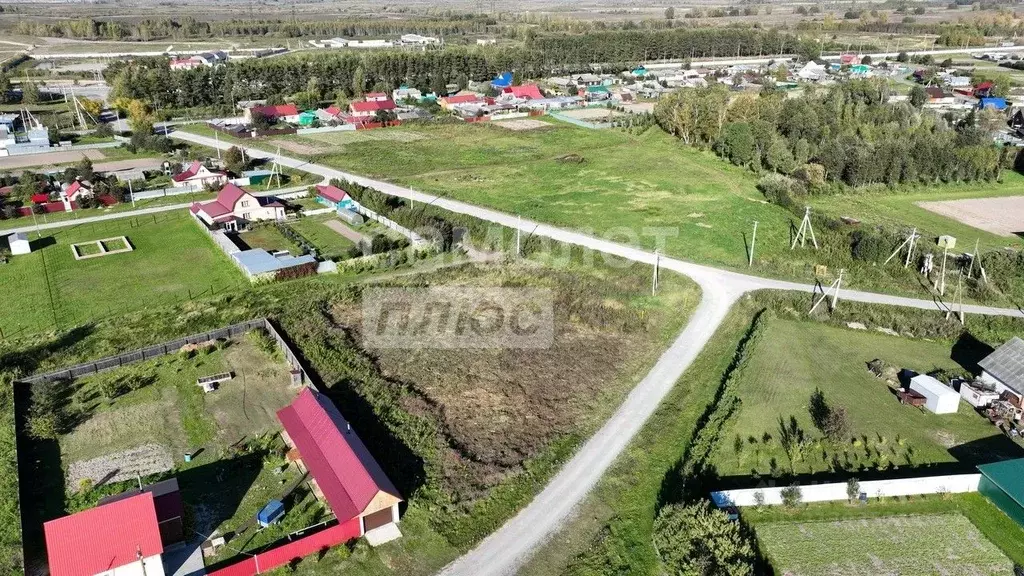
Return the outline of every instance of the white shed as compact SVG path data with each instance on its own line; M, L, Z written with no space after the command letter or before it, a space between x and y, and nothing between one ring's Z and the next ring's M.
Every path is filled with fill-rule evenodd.
M925 408L937 414L957 413L961 395L931 376L923 375L916 375L910 382L910 390L917 392L926 398Z
M12 255L20 255L29 254L31 251L30 243L27 234L23 232L10 234L7 238L10 249Z

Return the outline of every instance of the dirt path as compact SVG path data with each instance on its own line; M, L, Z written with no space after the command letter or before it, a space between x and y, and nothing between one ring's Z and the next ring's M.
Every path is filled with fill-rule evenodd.
M99 149L88 149L86 150L73 150L41 153L35 154L25 154L0 157L0 170L7 170L30 167L75 163L85 157L94 161L104 159L105 155Z
M354 230L339 220L327 220L323 222L325 226L331 229L354 243L358 245L363 241L370 242L370 240L365 236Z

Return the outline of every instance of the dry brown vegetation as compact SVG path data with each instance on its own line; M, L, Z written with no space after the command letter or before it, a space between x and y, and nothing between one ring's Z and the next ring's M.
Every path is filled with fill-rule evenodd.
M443 475L457 500L474 499L537 456L559 437L585 434L591 424L617 406L622 395L636 383L664 345L664 335L680 325L696 297L696 291L678 281L671 282L660 302L646 296L648 270L624 271L620 276L590 274L526 265L508 268L469 267L445 272L445 284L472 286L522 286L550 288L555 298L555 334L553 347L541 349L374 349L369 351L385 379L406 383L416 393L405 398L404 410L439 422L449 445L444 456ZM334 321L350 330L354 341L361 342L362 310L358 304L344 303L333 306ZM425 286L442 279L428 274L411 280L405 285Z

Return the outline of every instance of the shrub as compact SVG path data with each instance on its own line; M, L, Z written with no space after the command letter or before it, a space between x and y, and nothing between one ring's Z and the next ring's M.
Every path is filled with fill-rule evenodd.
M276 357L280 352L279 348L274 340L264 328L258 328L248 332L246 335L247 340L251 343L258 349L272 356Z
M731 576L745 576L753 574L756 557L751 539L742 532L739 523L730 521L725 513L712 507L706 500L687 506L674 504L663 508L655 520L654 529L654 543L668 572L672 574L727 574Z
M859 497L860 491L860 486L859 482L857 478L851 478L847 481L846 494L847 492L848 501L852 503Z
M802 492L798 484L795 483L782 489L780 493L784 506L789 507L794 507L800 504L802 500Z

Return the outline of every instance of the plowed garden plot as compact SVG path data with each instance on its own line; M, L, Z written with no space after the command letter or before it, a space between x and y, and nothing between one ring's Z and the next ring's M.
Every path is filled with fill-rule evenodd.
M123 480L125 475L133 479L137 471L144 476L168 470L188 452L201 448L216 453L247 437L277 428L275 412L289 403L296 392L289 387L288 367L281 361L256 348L251 342L241 339L231 341L221 350L194 353L190 358L180 355L169 356L84 378L69 385L70 405L63 417L71 428L59 441L62 459L68 469L68 489L75 492L86 477L94 484ZM213 393L204 394L196 384L197 377L230 371L236 375Z
M967 518L959 514L910 516L870 519L797 523L785 522L760 525L756 528L757 535L778 574L797 576L941 576L949 575L990 576L1012 574L1014 565L996 546L987 540Z
M457 501L473 500L516 471L527 461L544 454L555 440L582 437L618 405L626 391L637 382L664 347L665 337L679 328L697 293L675 276L658 300L649 298L649 271L644 269L614 277L586 273L582 270L562 270L525 266L500 268L468 267L415 277L409 286L443 284L469 287L516 286L551 289L554 295L554 345L539 349L369 349L385 378L409 384L418 395L408 400L405 411L438 420L449 441L443 449L442 466L445 479ZM356 341L361 343L362 309L359 304L336 305L334 319L352 332Z
M918 206L930 211L953 219L964 224L1001 236L1012 237L1024 233L1024 196L1008 196L1008 197L968 199L930 202L919 202ZM961 246L966 250L970 246Z

